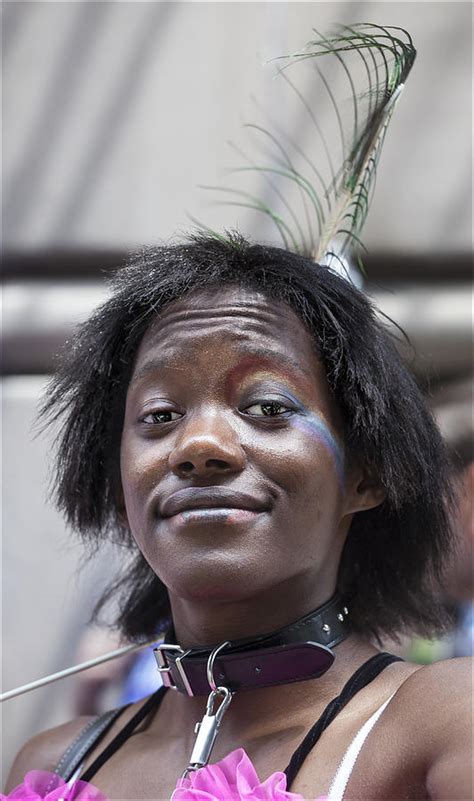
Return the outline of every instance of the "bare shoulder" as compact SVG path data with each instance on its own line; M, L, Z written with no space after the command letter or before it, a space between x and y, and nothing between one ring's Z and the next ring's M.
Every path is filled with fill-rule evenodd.
M68 746L78 735L85 726L94 718L90 716L84 716L43 732L31 738L22 748L15 759L8 778L5 791L8 792L21 783L26 773L30 770L37 770L54 771L61 757Z
M451 703L457 699L466 698L466 693L472 692L473 668L474 660L468 656L439 662L424 666L412 673L403 684L398 692L399 700L409 702L416 699L418 706L425 701L433 707L434 698Z
M416 729L417 722L422 729L428 724L432 735L448 740L456 731L460 737L463 730L462 723L470 721L470 701L473 683L473 659L466 657L442 661L422 667L411 674L400 687L394 699L393 712L400 718L400 710L405 720L411 720Z
M412 733L411 744L412 751L418 754L425 766L426 788L431 799L472 799L472 712L471 701L473 681L473 661L470 657L439 662L419 669L408 678L397 693L391 716L394 725L407 724Z

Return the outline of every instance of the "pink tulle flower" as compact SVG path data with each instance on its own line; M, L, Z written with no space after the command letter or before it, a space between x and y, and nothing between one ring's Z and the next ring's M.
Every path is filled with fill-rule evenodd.
M243 749L236 749L218 763L209 765L192 773L185 779L180 779L170 801L305 801L299 794L291 793L286 790L286 775L282 772L276 772L263 782L260 781L252 763ZM315 801L326 801L322 796Z
M27 773L22 784L13 789L8 795L0 794L1 801L13 799L18 801L107 801L106 797L97 789L87 782L77 781L70 787L59 775L50 772L33 770Z
M209 765L193 773L186 779L180 779L170 801L304 801L303 796L286 791L286 775L282 772L277 772L261 783L251 761L243 749L237 749L216 764ZM10 792L8 796L0 793L0 801L108 801L105 795L88 782L76 781L71 788L61 777L56 774L44 771L31 771L25 775L23 783ZM327 801L326 797L321 796L314 801Z

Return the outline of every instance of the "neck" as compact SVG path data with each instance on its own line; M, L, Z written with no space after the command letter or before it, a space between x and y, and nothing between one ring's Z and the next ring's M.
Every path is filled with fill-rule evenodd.
M335 663L319 678L281 684L274 686L240 690L235 693L231 703L231 710L226 715L225 731L230 744L258 737L279 725L275 718L281 715L281 726L287 725L288 708L303 720L310 714L317 716L331 699L337 695L354 670L375 653L376 649L357 636L352 635L334 648ZM296 621L323 606L334 595L334 584L325 588L319 597L313 592L295 594L282 588L280 592L237 603L184 602L179 599L172 599L173 618L175 629L174 641L184 649L218 645L228 640L257 637L274 632ZM172 718L176 739L182 738L185 731L189 734L189 748L193 743L194 724L202 718L205 708L206 698L199 696L189 697L178 692L168 692L163 704L168 710L168 719Z
M284 583L250 598L226 600L204 599L184 599L170 595L173 623L177 642L184 648L191 648L221 643L225 641L257 636L272 632L290 624L326 603L335 592L335 580L319 581L315 590L314 576L307 581L299 582L296 589L293 582Z

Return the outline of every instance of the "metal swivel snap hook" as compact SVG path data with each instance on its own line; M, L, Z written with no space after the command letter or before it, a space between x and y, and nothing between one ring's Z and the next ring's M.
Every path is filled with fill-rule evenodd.
M213 650L209 657L207 665L207 676L211 691L207 700L206 711L201 721L196 724L195 731L197 735L189 764L182 776L183 779L191 772L203 767L208 763L223 717L231 702L233 694L227 687L216 685L213 674L214 662L218 653L230 643L226 642ZM216 707L216 703L219 697L223 697L221 703Z

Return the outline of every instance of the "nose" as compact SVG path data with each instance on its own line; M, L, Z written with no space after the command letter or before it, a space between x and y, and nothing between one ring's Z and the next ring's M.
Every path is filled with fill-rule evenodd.
M215 411L192 416L181 431L181 435L169 457L169 464L172 471L181 477L207 478L240 472L246 464L246 456L235 431L223 417L222 413Z

